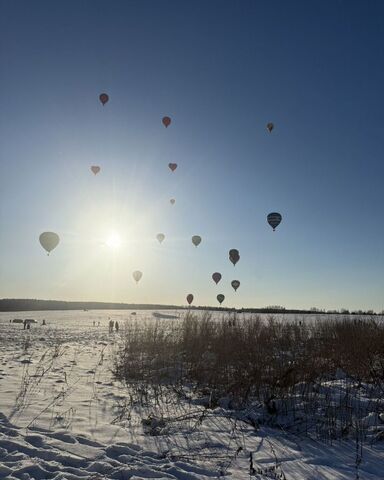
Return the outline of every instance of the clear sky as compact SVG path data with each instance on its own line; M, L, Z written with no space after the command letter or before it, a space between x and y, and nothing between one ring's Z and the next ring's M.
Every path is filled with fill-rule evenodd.
M384 309L384 115L384 2L380 0L269 0L108 0L0 1L0 297L186 304L186 294L194 293L196 305L216 305L216 295L223 292L227 306L267 306ZM48 258L38 241L42 231L58 232L61 242ZM282 224L273 232L265 218L273 210L283 215ZM228 259L228 249L237 248L242 258L234 268ZM118 249L104 244L113 231L122 239ZM143 277L137 286L132 279L133 270L142 270ZM210 278L215 270L224 276L217 287ZM111 96L104 108L97 98L103 91ZM196 249L190 237L201 234L203 241ZM229 284L235 278L242 282L236 294ZM166 130L160 121L167 114L173 122ZM160 246L155 237L161 231L167 237ZM94 176L89 166L101 165L101 172ZM174 174L167 168L170 161L179 164ZM271 135L265 127L268 122L276 124Z

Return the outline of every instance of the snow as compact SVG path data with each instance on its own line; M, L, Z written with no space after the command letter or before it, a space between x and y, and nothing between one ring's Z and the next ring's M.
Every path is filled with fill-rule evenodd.
M124 385L114 379L111 371L113 355L123 335L125 322L153 322L152 312L138 310L135 318L126 311L77 311L73 312L34 312L0 313L0 479L145 479L149 478L190 479L226 478L241 479L268 479L327 479L338 480L356 478L356 444L352 439L335 441L331 444L294 434L283 427L284 418L278 428L266 422L261 423L257 412L251 412L248 419L227 409L229 402L222 398L218 407L212 410L204 408L204 397L193 401L177 401L168 394L159 398L164 401L160 406L152 402L131 404L128 400L130 393ZM384 478L384 424L381 419L382 413L369 413L361 422L376 436L382 434L383 440L364 444L358 472L361 479L372 480ZM342 394L344 372L338 371L335 380L325 386L329 395L336 398ZM24 330L22 325L8 322L15 317L36 319L30 330ZM108 333L108 319L119 320L120 332ZM47 326L41 325L44 318Z

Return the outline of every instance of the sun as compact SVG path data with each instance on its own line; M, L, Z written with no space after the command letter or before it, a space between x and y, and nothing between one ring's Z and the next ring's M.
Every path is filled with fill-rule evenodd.
M113 249L116 249L120 247L122 242L121 239L121 237L115 232L111 232L107 238L105 244L109 247Z

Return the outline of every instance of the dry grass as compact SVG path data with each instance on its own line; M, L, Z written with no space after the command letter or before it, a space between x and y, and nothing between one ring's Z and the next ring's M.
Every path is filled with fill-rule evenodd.
M236 398L246 400L250 395L260 397L267 391L269 395L280 396L299 383L311 384L325 378L330 379L339 370L360 382L374 383L383 387L384 375L384 324L371 319L333 319L305 324L297 322L281 322L271 317L266 322L257 316L249 319L228 318L218 321L206 314L202 319L188 313L182 322L169 324L160 321L146 326L134 325L126 329L124 343L115 357L114 370L116 377L129 383L136 380L161 384L167 383L176 385L190 383L201 389L208 388L216 391L221 395L232 395Z
M333 318L310 323L280 321L271 317L266 320L257 316L243 320L231 315L218 321L207 314L201 318L189 312L182 321L127 325L123 342L114 359L114 373L117 378L126 382L133 402L151 402L161 403L165 390L177 392L179 398L188 399L204 396L206 408L215 408L221 404L232 410L254 411L247 420L257 428L258 423L266 422L300 433L314 432L318 437L328 441L350 435L361 434L365 427L361 422L368 415L373 413L377 416L384 411L384 324L372 318ZM254 415L255 404L262 408L263 415Z

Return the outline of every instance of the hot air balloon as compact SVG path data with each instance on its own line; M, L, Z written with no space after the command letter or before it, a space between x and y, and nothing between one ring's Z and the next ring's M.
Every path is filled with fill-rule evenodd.
M234 288L235 292L239 287L240 285L240 281L236 280L234 280L231 282L231 286Z
M280 223L282 219L281 213L273 212L267 215L267 221L269 224L273 229L274 232L275 230L275 229Z
M177 166L177 164L175 163L169 163L168 165L170 169L172 172L176 170Z
M164 116L162 119L162 121L163 125L167 128L171 123L171 118L168 116Z
M217 299L220 304L221 305L225 298L226 297L222 294L218 294L217 297Z
M239 251L236 249L231 249L229 252L229 259L233 264L235 266L237 262L238 262L240 258Z
M95 175L99 173L100 169L100 167L98 166L91 166L91 170Z
M216 272L212 274L212 278L216 284L218 284L222 277L222 275L218 272Z
M40 244L41 244L44 249L48 252L48 255L59 243L60 239L58 235L56 233L52 232L43 232L39 237Z
M161 243L162 243L165 238L165 235L162 233L158 233L156 237L160 244Z
M173 199L170 199L170 202L173 206L175 203L175 199L171 198Z
M271 122L270 121L267 125L267 128L270 133L271 133L274 128L274 124Z
M108 94L104 93L103 93L99 95L100 102L101 102L103 106L109 101L109 97Z
M137 283L139 282L142 277L142 275L143 275L141 271L134 271L132 275L134 279L136 282Z
M192 294L188 294L186 298L189 305L193 302L194 296Z
M195 246L196 247L200 244L202 240L200 236L196 235L195 234L192 238L192 242Z

